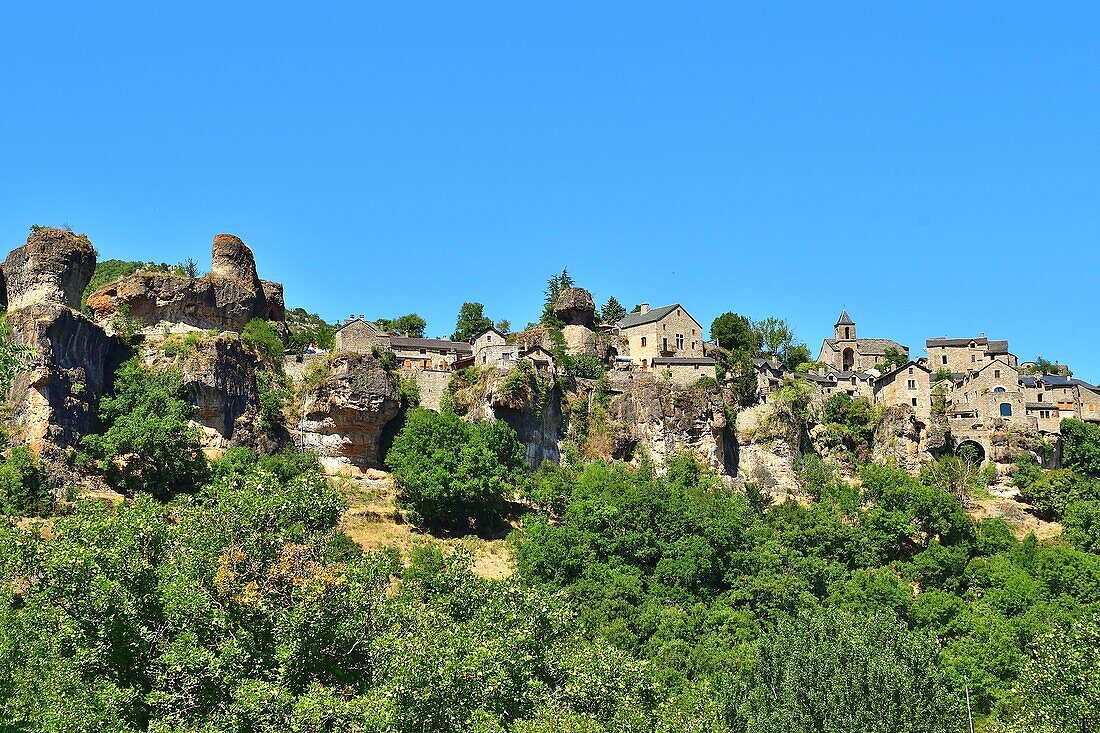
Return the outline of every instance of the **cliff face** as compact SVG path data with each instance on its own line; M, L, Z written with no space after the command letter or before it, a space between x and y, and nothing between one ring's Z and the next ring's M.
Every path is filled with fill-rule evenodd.
M403 413L397 377L385 370L378 359L368 354L341 353L310 367L320 372L306 377L316 385L302 388L300 416L296 423L290 426L294 441L300 448L316 452L324 468L333 473L381 467L383 442L396 427L396 419Z
M545 372L513 370L484 371L473 383L452 385L452 401L457 412L470 420L503 420L513 427L527 448L528 462L535 466L545 460L559 462L567 440L593 440L590 455L629 461L638 456L640 449L659 465L676 452L686 449L720 472L731 474L736 464L736 449L730 438L721 393L676 385L651 373L611 373L608 384L602 387L594 380L556 379Z
M95 401L109 388L114 369L126 353L123 345L108 336L103 329L75 310L94 269L95 252L87 238L61 229L35 229L24 245L12 251L3 264L3 298L8 306L7 323L12 328L14 342L28 348L27 368L15 375L7 396L12 410L9 424L17 440L25 443L49 462L59 462L65 448L73 446L93 428Z
M97 322L110 332L115 315L128 308L130 314L154 331L195 329L239 332L250 320L258 318L273 321L279 329L285 331L285 309L281 284L259 280L252 251L238 237L219 233L212 246L212 269L209 275L195 279L168 273L135 273L97 290L88 297L87 304Z

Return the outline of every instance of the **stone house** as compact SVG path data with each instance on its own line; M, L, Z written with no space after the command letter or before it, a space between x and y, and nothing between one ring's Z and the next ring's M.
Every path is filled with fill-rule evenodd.
M359 353L371 353L373 348L390 349L389 335L380 329L373 323L368 321L362 316L356 317L352 316L335 333L335 350Z
M1009 352L1007 340L990 340L983 334L974 338L934 338L926 340L926 348L928 356L928 365L934 372L946 369L957 375L962 375L969 371L979 370L997 358L1013 367L1018 367L1018 358Z
M968 372L956 386L953 395L953 412L970 415L973 411L973 417L985 428L995 424L1013 424L1039 431L1038 420L1035 415L1029 415L1026 406L1028 399L1021 387L1017 366L997 357L978 370Z
M769 395L779 389L783 382L786 372L784 366L776 361L756 357L753 361L757 377L757 399L761 402L767 403Z
M883 404L889 406L909 406L918 418L927 424L931 422L933 405L933 391L932 372L923 364L910 360L908 363L884 374L873 381L873 401L877 404Z
M651 309L648 304L642 304L637 312L628 314L616 324L622 347L620 354L631 357L633 363L644 369L650 368L656 359L705 359L702 326L678 303Z
M890 339L878 338L857 338L856 325L845 310L843 310L834 326L834 338L824 340L819 353L818 360L827 364L839 372L866 372L872 369L878 369L884 360L887 349L894 348L908 359L909 348Z
M472 345L466 342L459 342L443 339L416 338L389 336L390 347L397 358L399 368L407 370L433 370L446 371L452 369L455 362L472 354Z
M856 372L820 369L804 374L805 378L815 384L822 396L826 399L834 394L845 393L854 399L859 398L873 399L873 390L875 382L875 375L868 372Z

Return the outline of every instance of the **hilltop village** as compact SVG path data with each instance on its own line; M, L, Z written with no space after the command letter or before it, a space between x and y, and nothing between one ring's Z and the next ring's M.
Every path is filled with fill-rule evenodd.
M232 234L214 238L210 272L200 276L195 267L139 265L116 273L117 260L98 265L88 238L63 230L35 228L26 243L9 254L3 269L8 324L16 341L35 356L10 385L10 429L49 464L65 469L68 454L95 428L95 402L110 389L117 365L135 348L149 367L179 366L205 450L214 456L238 444L265 450L288 444L317 453L326 470L336 473L381 468L389 444L411 406L452 410L469 421L506 421L525 444L528 463L559 462L570 452L625 461L664 460L685 449L734 482L749 479L780 492L795 487L795 462L808 451L830 457L843 467L872 457L916 472L940 456L960 451L1009 475L1014 458L1026 452L1050 468L1057 465L1062 420L1100 421L1100 389L1049 363L1021 362L1006 342L980 335L927 340L921 357L894 339L864 337L843 310L813 360L804 346L799 357L777 358L760 349L742 352L712 336L683 303L598 310L589 291L562 280L548 295L543 320L518 331L479 317L469 331L439 340L360 316L345 319L325 345L289 348L300 326L287 315L282 285L259 278L252 250ZM855 433L838 434L834 412L859 402L877 410ZM271 333L260 357L250 346L257 330Z

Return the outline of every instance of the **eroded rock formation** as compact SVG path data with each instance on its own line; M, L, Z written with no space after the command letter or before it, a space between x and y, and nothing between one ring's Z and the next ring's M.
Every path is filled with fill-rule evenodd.
M190 329L240 331L248 321L257 318L274 321L280 329L284 329L285 310L281 284L259 280L252 251L238 237L220 233L214 240L212 248L212 269L210 274L196 279L165 272L137 272L90 293L87 303L96 321L111 332L115 315L126 306L130 316L137 319L152 331L158 331L166 327L173 331Z
M381 467L383 442L395 426L390 424L401 414L402 407L397 378L385 369L378 359L368 354L340 353L318 365L325 372L317 385L304 390L300 420L290 427L295 441L300 448L317 452L323 468L333 473Z
M83 292L95 269L95 250L87 237L67 230L47 228L35 228L23 245L11 251L2 265L4 288L4 304L8 310L16 310L27 306L50 303L78 309Z
M566 288L559 295L553 307L554 316L561 320L565 325L582 326L590 330L594 329L596 324L595 314L596 310L592 295L588 290L581 288Z

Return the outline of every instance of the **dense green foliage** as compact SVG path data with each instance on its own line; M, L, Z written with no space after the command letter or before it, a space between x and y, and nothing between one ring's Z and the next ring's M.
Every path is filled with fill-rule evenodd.
M712 322L710 329L710 336L721 348L754 354L759 353L761 346L761 335L753 326L751 321L747 317L731 312L727 312L715 318Z
M263 319L252 319L243 328L240 335L241 342L260 356L268 361L277 363L281 366L284 347L283 340L272 323Z
M455 341L468 341L483 331L494 326L492 319L484 315L484 304L473 302L465 302L461 307L456 320L456 327L451 338Z
M98 415L104 431L100 434L88 435L82 441L83 456L101 471L110 484L125 493L145 492L160 497L195 491L206 478L206 460L200 448L198 431L188 422L192 411L183 390L180 370L155 371L145 368L135 356L123 364L116 373L115 394L101 398Z
M966 724L959 704L966 685L977 715L1011 723L1027 690L1017 686L1037 639L1054 623L1071 620L1079 608L1095 608L1100 595L1100 557L1061 546L1043 547L1030 538L1019 543L1001 519L974 524L950 492L891 468L869 465L862 470L862 488L845 483L820 459L803 462L801 476L819 502L807 507L791 502L764 509L746 495L730 491L683 457L673 462L666 477L600 464L536 474L531 495L541 505L554 504L558 521L530 520L517 550L521 575L542 588L565 588L580 614L600 636L654 664L665 684L679 690L721 687L723 695L714 694L730 730L962 730Z
M553 315L553 309L562 291L574 287L575 283L565 268L560 274L556 274L550 277L544 295L544 304L539 323L552 327L560 327L564 325Z
M0 394L6 394L10 388L15 375L25 368L33 355L33 350L27 346L17 343L5 317L0 314Z
M15 446L0 463L0 514L16 516L49 516L53 505L53 499L46 481L46 477L35 456L24 446Z
M400 503L412 513L415 520L431 526L454 525L471 519L483 526L497 520L507 494L513 490L519 479L525 452L514 431L504 422L468 423L451 412L438 413L415 408L408 413L406 424L396 438L385 460L398 482Z
M287 348L293 353L299 354L304 352L310 345L315 345L318 349L327 350L334 348L336 328L322 319L319 315L309 312L302 308L287 309L285 320L289 333Z
M1065 467L1074 470L1083 475L1095 478L1100 478L1100 426L1073 419L1069 419L1061 421L1062 448L1062 462Z

